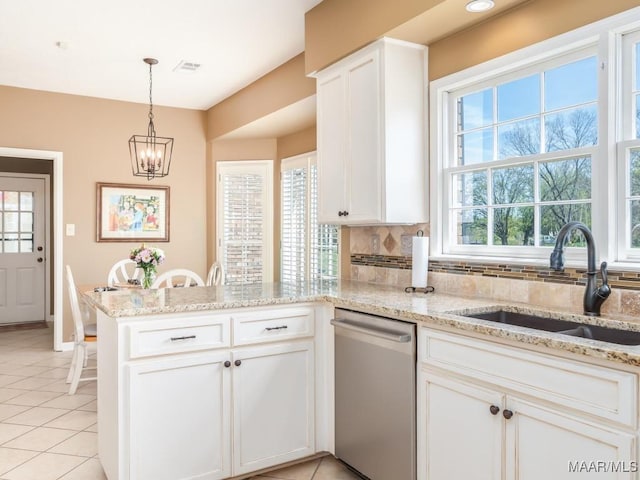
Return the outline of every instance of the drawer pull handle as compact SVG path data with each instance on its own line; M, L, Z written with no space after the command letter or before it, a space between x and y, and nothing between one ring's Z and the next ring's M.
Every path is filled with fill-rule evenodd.
M231 366L231 362L227 360L227 361L224 362L224 367L229 368Z
M490 413L493 415L497 415L499 413L500 409L499 407L495 405L491 405L490 408Z
M504 411L503 409L503 414L504 418L508 420L512 418L513 414L514 413L510 410L505 409Z
M235 360L234 364L236 365L234 366L240 366L242 362L240 361L242 360L237 359L239 360Z
M172 342L175 341L187 340L192 339L196 339L196 335L190 335L190 336L172 337L170 338Z
M283 326L271 327L266 327L265 330L269 331L273 330L277 330L286 329L289 327L286 325L281 325Z

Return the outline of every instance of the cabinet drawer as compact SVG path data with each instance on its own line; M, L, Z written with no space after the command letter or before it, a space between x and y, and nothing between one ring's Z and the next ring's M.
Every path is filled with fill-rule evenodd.
M233 346L270 342L269 341L314 336L313 308L297 308L276 309L268 311L257 311L250 313L232 314L233 326Z
M437 332L422 328L419 335L420 361L424 364L448 370L540 399L635 427L637 415L637 376L634 374L540 353L532 352L457 335Z
M129 326L129 358L135 358L166 354L179 353L226 347L230 346L230 319L228 315L222 316L194 317L183 319L176 319L137 324Z

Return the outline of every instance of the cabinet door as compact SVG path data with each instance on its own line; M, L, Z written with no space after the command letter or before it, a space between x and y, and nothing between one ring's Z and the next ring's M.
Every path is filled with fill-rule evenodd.
M230 369L223 365L229 358L229 352L192 356L176 356L172 358L129 365L128 370L130 383L128 412L129 420L130 480L171 480L188 479L215 480L231 476L230 447Z
M383 172L381 171L383 134L383 129L381 116L383 97L381 86L380 52L376 50L368 53L348 66L346 73L348 114L347 119L347 185L346 198L348 199L347 220L349 224L374 222L382 220L382 182Z
M346 152L346 132L345 80L343 75L339 72L333 72L326 76L318 77L317 84L317 112L318 198L318 219L320 223L343 223L345 218L337 213L347 210L345 197L346 185L346 170L345 166Z
M633 436L627 433L607 428L548 409L542 408L519 399L507 398L507 408L514 412L513 418L506 421L506 450L507 454L506 463L507 480L538 480L542 479L567 480L591 479L595 476L600 480L619 480L636 478L637 466Z
M234 476L299 458L315 453L314 436L314 362L313 343L308 341L233 351L233 436Z
M503 443L501 410L503 399L501 394L469 384L449 380L428 372L419 372L418 437L418 454L419 462L418 480L449 480L453 479L500 480L501 476L502 442ZM491 406L499 407L500 411L494 414L490 411ZM553 477L539 477L538 480Z

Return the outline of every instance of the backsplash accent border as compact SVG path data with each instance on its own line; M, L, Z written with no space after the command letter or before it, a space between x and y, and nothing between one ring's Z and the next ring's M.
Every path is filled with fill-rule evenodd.
M586 285L585 269L566 268L563 272L556 272L547 267L518 264L499 264L459 261L439 261L430 259L428 271L442 273L522 280L571 285ZM399 256L353 253L351 257L351 265L360 266L379 267L403 270L411 270L412 266L411 256ZM630 290L640 290L640 273L622 271L608 270L609 285L616 288Z

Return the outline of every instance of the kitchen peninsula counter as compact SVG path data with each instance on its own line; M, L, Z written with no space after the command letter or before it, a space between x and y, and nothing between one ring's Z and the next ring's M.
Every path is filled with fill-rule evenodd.
M348 281L331 281L297 284L285 284L279 283L238 286L199 287L147 290L128 288L110 292L81 292L85 301L112 318L127 318L151 315L206 311L306 303L328 302L335 306L378 315L415 322L420 325L444 328L484 335L522 344L548 348L635 366L640 365L640 347L609 344L592 340L465 317L461 315L491 311L507 305L511 311L535 314L552 314L559 319L595 325L640 331L640 324L629 318L589 317L566 311L553 310L522 304L448 295L441 293L405 293L403 288Z

